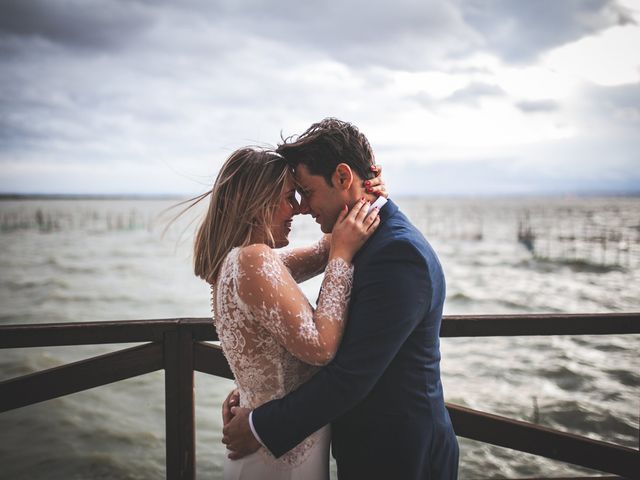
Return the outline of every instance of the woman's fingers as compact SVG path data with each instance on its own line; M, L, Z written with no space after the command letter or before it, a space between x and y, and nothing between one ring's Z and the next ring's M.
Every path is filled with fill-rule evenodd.
M375 225L377 225L376 222L379 222L379 207L374 207L366 216L363 220L363 225L367 233Z
M366 192L378 196L383 196L388 199L388 193L386 189L385 184L381 176L382 168L380 165L372 165L371 170L374 172L375 176L374 178L365 180L363 183Z
M345 204L339 213L337 218L336 220L336 224L338 224L342 223L349 213L348 206Z
M332 232L331 243L331 251L330 255L338 256L350 262L353 256L370 236L377 225L378 208L374 208L369 214L370 204L364 197L355 202L348 214L345 216L344 210L339 214L339 218Z
M363 196L362 198L357 201L353 206L349 212L347 216L349 218L355 221L363 208L365 204L365 200Z
M365 201L362 206L356 217L356 221L360 223L364 223L365 220L369 213L370 207L371 207L371 203L369 201Z
M375 231L376 230L380 223L380 216L377 214L377 210L380 210L376 208L373 210L376 210L376 214L372 221L367 229L367 233Z
M378 215L379 208L375 208L370 210L371 203L363 198L359 199L354 205L349 213L348 217L354 221L359 224L366 224L367 227L369 227L373 221Z
M386 189L385 183L383 182L381 178L379 178L380 183L375 186L367 188L367 192L375 195L379 197L379 196L383 196L388 199L388 193Z

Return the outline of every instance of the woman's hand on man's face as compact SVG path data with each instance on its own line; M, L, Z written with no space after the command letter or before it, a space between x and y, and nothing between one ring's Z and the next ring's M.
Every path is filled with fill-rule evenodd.
M364 181L363 186L366 192L378 196L384 196L386 199L389 196L384 182L381 175L382 169L381 165L372 165L371 170L375 173L375 177Z

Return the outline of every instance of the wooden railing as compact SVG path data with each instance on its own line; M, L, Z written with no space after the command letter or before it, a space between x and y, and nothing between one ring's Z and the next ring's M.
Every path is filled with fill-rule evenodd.
M210 319L184 318L161 320L14 325L0 326L0 348L9 348L118 343L144 343L134 347L0 382L0 412L6 411L159 370L165 369L166 453L166 473L168 479L195 479L195 463L194 370L226 378L234 378L219 346L203 342L217 340L217 335ZM451 404L447 404L457 435L483 442L537 455L628 478L640 478L640 451L633 449ZM445 316L441 332L441 337L478 337L491 336L640 334L640 313L623 314L569 315Z

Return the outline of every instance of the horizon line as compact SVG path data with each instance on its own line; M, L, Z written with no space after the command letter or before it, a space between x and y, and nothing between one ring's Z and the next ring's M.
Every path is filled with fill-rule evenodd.
M480 197L489 198L562 197L640 197L640 190L621 191L599 190L583 191L557 191L517 192L483 192L414 194L408 193L389 196L393 198L476 198ZM183 200L196 197L192 195L172 193L34 193L0 192L0 201L7 200Z

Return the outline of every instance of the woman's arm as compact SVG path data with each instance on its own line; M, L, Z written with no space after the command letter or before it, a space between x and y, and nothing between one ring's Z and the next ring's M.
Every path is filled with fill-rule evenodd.
M350 263L339 257L334 258L328 262L317 307L315 312L291 275L276 253L266 245L257 244L243 248L239 257L238 291L241 299L248 307L257 320L265 328L293 355L307 363L315 365L323 365L329 362L335 355L343 333L346 319L346 312L352 285L353 268Z
M318 242L309 246L292 249L278 252L279 257L297 283L301 283L323 272L327 264L329 255L331 234L326 234Z

